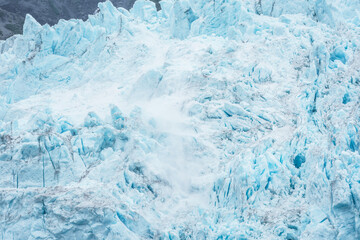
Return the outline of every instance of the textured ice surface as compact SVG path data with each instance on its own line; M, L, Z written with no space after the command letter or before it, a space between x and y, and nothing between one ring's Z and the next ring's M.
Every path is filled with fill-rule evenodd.
M153 3L143 0L135 2L133 10L117 9L109 2L99 4L99 11L85 22L80 20L61 21L53 27L39 25L33 17L27 15L23 34L0 42L0 225L2 239L327 239L360 239L360 159L359 150L360 38L359 1L333 0L287 1L277 0L247 1L231 0L161 1L162 10L157 12Z

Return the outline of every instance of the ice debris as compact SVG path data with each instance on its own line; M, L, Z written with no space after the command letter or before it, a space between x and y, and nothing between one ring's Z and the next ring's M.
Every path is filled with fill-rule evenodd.
M230 0L160 1L161 10L157 12L154 2L139 0L130 11L115 8L110 1L99 3L99 9L87 21L77 20L61 21L53 26L39 24L28 14L24 26L24 33L0 42L0 230L2 239L337 239L360 239L360 152L359 122L360 66L359 1L330 0Z

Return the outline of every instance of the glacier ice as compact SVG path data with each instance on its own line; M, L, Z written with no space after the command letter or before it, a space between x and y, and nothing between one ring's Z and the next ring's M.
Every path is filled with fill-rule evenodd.
M360 136L359 88L360 80L360 38L359 1L341 0L298 0L294 1L272 0L178 0L162 0L160 12L151 1L139 0L130 11L115 7L108 1L99 4L99 10L87 20L62 20L53 26L39 24L28 14L24 26L24 33L0 42L0 230L2 239L343 239L360 239Z

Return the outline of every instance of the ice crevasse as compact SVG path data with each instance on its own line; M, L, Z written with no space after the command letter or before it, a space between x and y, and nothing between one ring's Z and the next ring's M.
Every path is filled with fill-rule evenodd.
M0 239L300 239L360 239L360 135L359 95L360 91L360 2L352 0L177 0L162 0L160 12L151 1L137 0L130 11L115 7L108 1L99 4L98 10L86 20L60 20L55 26L41 25L30 15L26 17L23 34L14 36L0 43Z

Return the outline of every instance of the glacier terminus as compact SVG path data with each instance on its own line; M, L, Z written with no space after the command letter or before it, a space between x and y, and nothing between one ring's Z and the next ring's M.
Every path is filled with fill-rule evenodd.
M67 239L151 239L182 240L189 239L360 240L360 0L161 0L159 11L152 1L137 0L132 9L117 8L109 1L99 3L97 11L86 20L61 20L53 26L40 24L30 15L26 16L22 35L15 35L0 42L0 240Z

